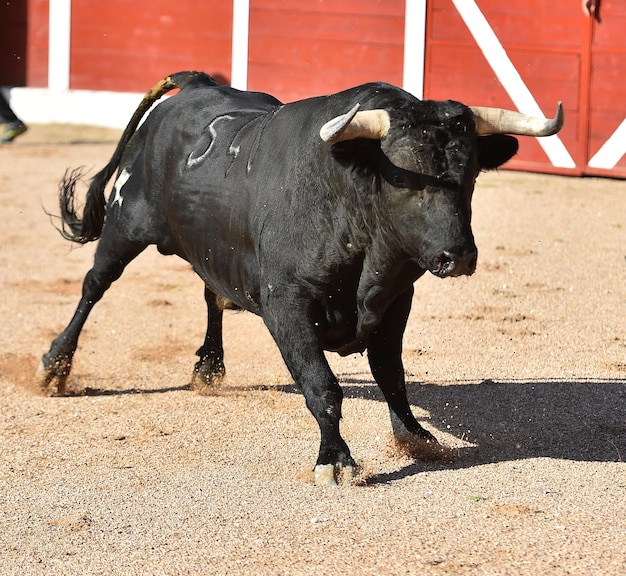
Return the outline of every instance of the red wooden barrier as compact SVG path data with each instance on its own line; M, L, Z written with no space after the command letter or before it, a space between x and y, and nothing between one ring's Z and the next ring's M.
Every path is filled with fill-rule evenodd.
M569 174L587 174L626 177L626 3L622 0L600 0L599 21L582 13L581 0L425 0L427 9L424 97L459 100L466 103L516 108L552 115L557 100L564 100L566 124L559 136L540 140L526 139L519 155L509 164L511 168ZM362 82L382 80L401 85L403 80L406 3L420 0L250 0L247 81L249 89L269 92L286 101L337 91ZM229 83L232 65L233 1L142 0L71 0L70 89L143 92L159 78L179 69L202 69ZM0 3L0 84L46 87L48 79L48 22L49 0L25 0ZM407 65L421 67L423 62L412 62L408 54Z

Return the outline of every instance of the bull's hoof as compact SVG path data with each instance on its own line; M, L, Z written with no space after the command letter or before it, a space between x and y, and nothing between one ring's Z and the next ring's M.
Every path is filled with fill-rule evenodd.
M211 395L216 393L219 389L223 381L226 372L222 370L216 371L194 369L189 386L192 390L201 395Z
M53 396L65 396L67 391L66 385L71 366L69 362L56 362L47 368L43 359L35 373L35 381L37 388L42 395Z
M329 464L315 465L315 485L329 487L337 487L338 483L343 484L350 484L353 480L355 476L355 471L354 466L349 465L345 466Z
M452 458L452 451L448 448L442 445L428 432L426 437L418 435L408 434L399 434L394 436L393 443L395 448L399 453L419 461L450 461Z

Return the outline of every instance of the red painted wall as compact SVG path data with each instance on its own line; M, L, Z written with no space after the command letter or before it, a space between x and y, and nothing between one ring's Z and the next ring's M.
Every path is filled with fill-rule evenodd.
M232 2L221 0L186 1L156 0L145 2L134 0L107 0L105 9L99 9L100 4L90 0L72 0L72 20L70 78L70 86L74 89L107 90L134 92L144 92L158 80L174 72L182 70L199 69L221 78L225 82L230 82L232 31Z
M592 157L604 143L608 135L613 133L626 116L626 3L622 0L603 0L600 5L600 22L593 23L588 107L589 111L588 133L583 137L587 145L587 158ZM626 154L621 159L609 175L626 177ZM607 171L586 168L586 172L592 174L607 175Z
M553 115L558 100L563 100L567 122L560 136L571 154L580 157L582 152L578 143L579 90L581 57L580 52L585 36L585 22L577 2L574 11L571 0L553 0L549 6L538 0L523 2L503 2L499 0L478 0L478 4L526 85L546 115ZM428 12L426 72L425 77L425 96L432 99L454 98L467 104L501 107L515 109L514 104L485 58L451 0L430 0ZM552 168L544 152L534 139L524 139L519 154L508 166L536 170Z
M626 3L622 0L600 0L600 23L582 14L580 0L514 0L476 0L521 76L546 115L552 115L557 99L565 101L566 123L560 136L578 166L575 170L554 169L537 141L525 138L520 154L508 166L513 168L564 173L626 177L626 157L612 171L588 167L588 162L626 117ZM286 101L337 91L362 82L381 80L402 85L405 0L250 0L250 24L248 86L252 90L267 91ZM150 0L106 0L72 0L70 83L72 89L144 92L160 78L182 69L206 70L226 83L230 82L232 35L232 0ZM440 99L455 98L467 104L515 107L450 0L428 0L425 75L425 97ZM0 85L47 86L49 0L13 0L0 2Z
M619 0L601 0L601 23L583 15L580 2L557 0L547 3L541 0L506 2L499 0L476 0L479 6L524 82L546 115L552 115L558 99L564 101L566 123L559 136L577 164L576 170L555 169L535 139L524 139L519 154L506 166L519 169L576 174L593 174L626 176L626 158L622 158L615 169L608 171L588 167L587 162L619 125L626 115L626 3ZM425 96L433 99L455 98L469 104L514 108L513 103L483 55L451 0L428 0L428 13L426 57Z
M0 2L0 83L14 85L26 85L26 78L27 19L27 4L23 2Z
M250 0L249 89L269 92L285 102L341 90L357 84L375 80L382 80L398 85L402 84L405 0L300 0L296 2L286 2L282 0Z
M48 0L16 0L9 2L5 1L0 3L0 85L20 86L46 87L47 83L48 37Z

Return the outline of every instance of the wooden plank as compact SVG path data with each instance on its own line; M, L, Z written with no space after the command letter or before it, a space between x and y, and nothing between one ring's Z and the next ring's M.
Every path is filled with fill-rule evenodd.
M457 98L470 104L492 106L501 106L506 96L501 84L484 58L476 54L469 54L466 47L442 45L433 50L428 61L427 74L437 81L432 83L428 96L435 99ZM546 114L551 114L558 100L564 100L567 112L578 109L578 98L564 98L564 94L576 94L578 86L578 69L581 61L577 55L555 52L544 54L511 49L508 53L516 67L522 70L532 93L541 95L539 102L547 107ZM514 106L507 96L505 100ZM463 66L458 65L462 60Z
M283 0L250 0L251 11L264 10L276 13L285 10L295 10L308 13L317 12L328 15L335 14L356 14L404 17L405 0L302 0L287 2Z
M88 0L72 0L72 15L71 87L76 88L143 92L160 78L173 72L195 68L222 75L227 81L230 75L232 4L213 0L202 3L176 2L153 0L149 11L141 3L130 3L119 0L108 0L107 8L93 18L93 3Z
M626 5L623 1L603 0L600 13L601 21L593 23L593 34L591 42L591 52L589 82L588 157L590 161L598 151L605 146L607 142L626 117L626 83L624 79L626 72ZM585 167L586 174L609 176L626 178L626 155L622 155L614 168ZM626 149L623 142L613 142L618 154Z
M27 4L23 2L1 2L0 7L0 85L25 85L27 72Z
M323 0L315 2L308 0L297 3L277 3L270 0L254 0L251 4L248 83L249 89L269 92L285 101L338 91L367 81L382 80L398 84L402 82L404 21L404 3L399 1L387 2L370 1L358 4L350 0Z
M249 82L251 89L270 93L284 102L288 102L305 98L327 94L343 90L353 86L379 79L398 85L401 80L401 71L394 77L388 73L387 78L375 78L367 69L353 70L348 74L343 70L335 68L317 72L309 67L298 65L293 65L265 63L257 63L249 69Z
M390 61L398 61L402 56L402 48L398 46L382 46L366 44L333 41L329 40L312 43L305 40L290 40L254 37L250 43L250 64L253 65L258 62L289 66L294 65L320 70L337 69L349 74L351 70L363 69L371 71L372 78L380 77L388 70Z
M27 54L27 85L34 87L43 87L47 86L48 78L48 54L49 32L49 0L28 0L28 24L27 37L28 41Z
M478 0L477 5L488 18L490 24L499 38L509 46L521 45L526 46L549 47L557 43L561 49L566 47L579 48L585 33L581 27L581 14L579 5L572 9L571 0L556 0L550 3L509 1L511 2ZM472 44L473 40L465 24L459 15L451 0L436 0L430 15L431 39L449 42L461 42Z
M250 34L252 38L260 37L287 38L298 40L320 41L327 40L341 40L347 42L374 44L384 44L403 45L404 23L402 18L395 16L377 16L358 14L343 15L339 14L308 13L294 10L284 10L279 13L262 10L251 11L250 22Z
M593 51L604 50L621 52L626 51L626 6L623 0L602 0L600 7L600 14L601 22L594 24Z
M48 63L48 36L49 4L48 0L20 0L0 3L0 84L5 85L40 87L47 87Z
M608 112L613 112L616 117L626 116L626 51L622 53L594 52L592 59L592 81L593 85L591 106L593 110Z
M580 124L580 86L579 79L581 62L580 47L576 45L584 35L585 22L581 13L571 11L568 0L556 0L548 10L539 0L500 2L493 0L478 0L478 5L523 82L546 115L553 115L557 100L563 100L566 114L566 126L559 136L577 162L582 161L584 151L579 142ZM451 0L431 0L428 5L425 96L438 99L453 98L469 104L486 105L516 109L505 89L506 78L501 79L497 77ZM522 138L520 153L508 166L517 168L550 171L554 170L544 151L535 140ZM579 168L568 173L579 173Z

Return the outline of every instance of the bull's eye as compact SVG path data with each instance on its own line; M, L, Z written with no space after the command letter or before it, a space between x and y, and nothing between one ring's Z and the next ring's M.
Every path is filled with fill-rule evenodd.
M392 182L394 186L403 188L407 188L408 184L407 180L404 175L403 175L399 173L394 173L392 177Z

